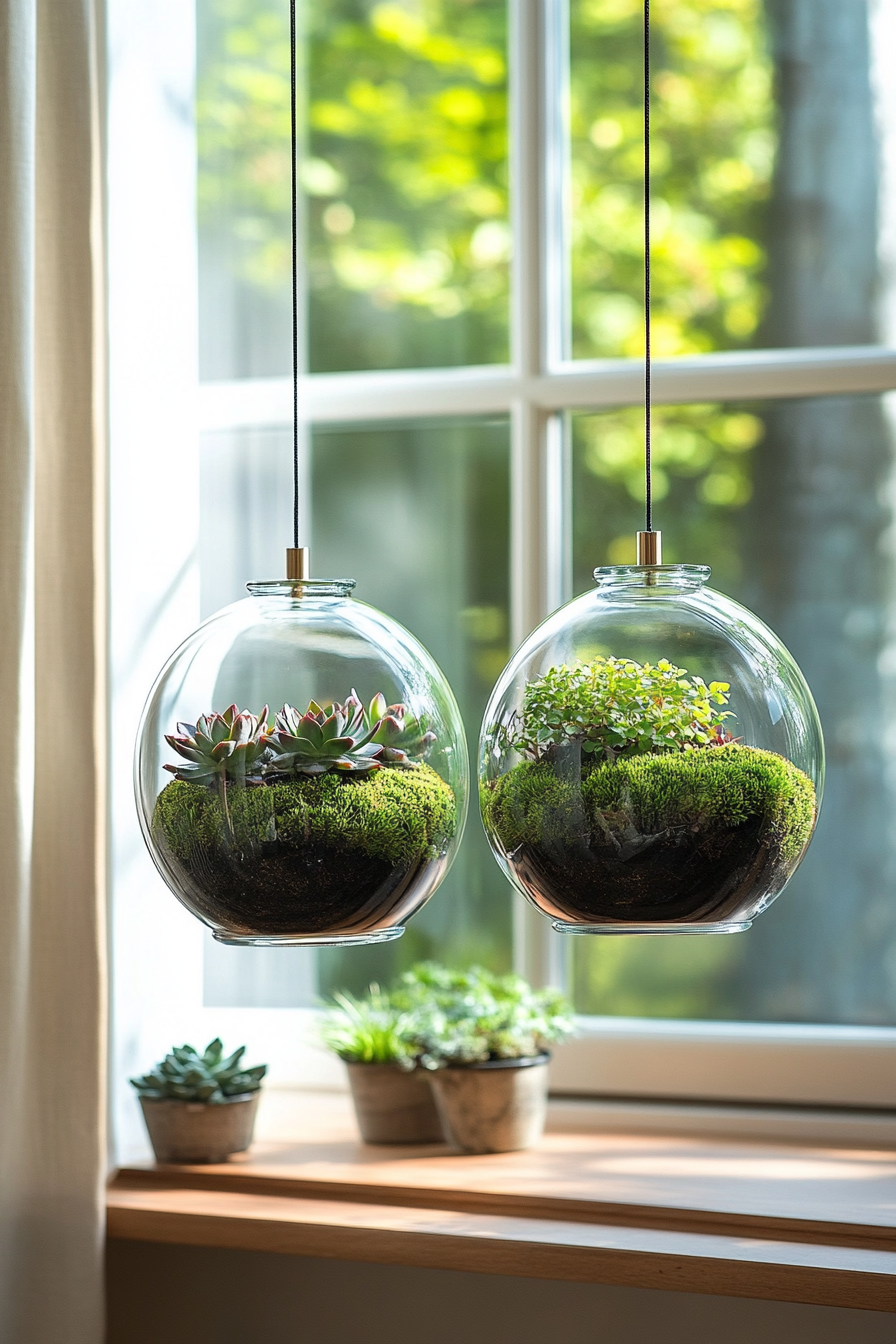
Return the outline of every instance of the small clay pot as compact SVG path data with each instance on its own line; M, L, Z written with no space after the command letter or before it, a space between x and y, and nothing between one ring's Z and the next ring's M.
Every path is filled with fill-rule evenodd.
M168 1099L139 1098L157 1163L208 1163L221 1162L230 1154L245 1151L251 1145L259 1096L258 1091L216 1103L199 1103Z
M546 1115L549 1054L543 1054L532 1058L496 1060L437 1070L431 1073L433 1092L447 1140L460 1151L470 1153L488 1153L512 1151L530 1147L538 1142L543 1132Z
M395 1144L440 1143L445 1140L430 1086L430 1075L421 1069L405 1070L394 1064L346 1062L359 1129L364 1142L372 1144Z

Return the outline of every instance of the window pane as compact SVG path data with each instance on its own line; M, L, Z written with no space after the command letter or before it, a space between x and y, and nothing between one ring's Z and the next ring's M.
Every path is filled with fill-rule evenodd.
M506 420L444 421L315 431L312 441L312 549L314 573L357 578L357 597L389 612L419 637L443 668L458 699L474 750L487 695L508 657L509 595L509 432ZM465 838L449 878L400 941L380 947L340 949L231 949L208 942L205 967L205 1002L232 1006L291 1006L313 1001L316 993L343 987L362 989L372 979L387 980L401 968L426 955L450 962L479 961L503 970L511 963L511 891L489 853L478 817L474 787ZM202 461L202 595L205 614L244 595L245 580L282 572L282 537L288 537L291 494L291 444L288 430L206 435ZM279 525L270 505L286 513Z
M827 0L660 0L652 6L652 173L655 354L668 356L752 346L845 345L874 341L878 282L880 89L876 89L868 6ZM571 157L573 192L573 357L642 355L642 0L571 0Z
M894 405L888 397L846 397L761 403L659 407L655 419L657 525L663 528L666 559L712 564L712 584L749 605L778 632L803 669L818 704L826 738L828 775L819 826L805 861L781 899L744 935L719 938L573 938L575 1001L582 1011L628 1015L810 1022L896 1024L896 852L893 720L892 579L889 544ZM640 411L574 417L573 430L576 591L587 590L594 565L634 561L634 530L642 524L643 429Z
M508 270L510 247L507 206L506 5L498 0L422 0L402 5L354 0L317 0L306 5L302 95L304 111L302 187L308 298L307 325L308 368L312 371L459 365L505 361L508 356ZM290 367L289 286L289 74L288 7L279 0L200 0L198 96L202 377L216 378L287 373Z

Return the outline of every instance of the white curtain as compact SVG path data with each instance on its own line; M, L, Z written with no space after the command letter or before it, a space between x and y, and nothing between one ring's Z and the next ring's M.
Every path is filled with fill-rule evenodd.
M97 0L0 0L0 774L0 1338L6 1344L100 1344L103 1335L102 1265L105 1081L103 706L103 431L102 234Z

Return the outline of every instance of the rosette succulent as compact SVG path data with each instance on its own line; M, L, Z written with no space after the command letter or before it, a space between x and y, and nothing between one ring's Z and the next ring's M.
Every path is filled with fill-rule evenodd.
M181 781L210 784L230 780L240 783L262 783L262 767L268 758L267 718L269 709L266 704L258 716L239 710L234 703L222 713L212 712L200 717L196 724L178 723L176 735L166 735L166 742L185 760L185 764L167 764L163 767Z
M247 1068L242 1063L246 1047L242 1046L229 1056L225 1056L221 1039L216 1037L201 1054L191 1045L176 1047L148 1074L130 1080L140 1097L217 1104L258 1091L267 1070L266 1064Z
M318 775L332 770L350 773L365 773L380 767L377 758L381 749L371 743L375 727L370 727L362 704L353 691L343 706L335 702L329 711L312 701L304 714L286 704L278 714L270 739L273 754L270 763L272 773Z
M312 700L304 715L286 704L279 713L269 739L273 754L268 767L270 773L315 775L335 771L357 774L373 772L385 765L407 767L425 756L435 738L425 721L410 715L403 704L387 706L384 695L378 694L367 709L353 690L344 704L334 703L328 711Z
M367 722L375 727L370 742L381 748L377 759L384 764L407 765L425 756L436 739L436 735L431 731L425 718L410 715L403 704L387 706L383 694L378 694L371 703L366 718Z

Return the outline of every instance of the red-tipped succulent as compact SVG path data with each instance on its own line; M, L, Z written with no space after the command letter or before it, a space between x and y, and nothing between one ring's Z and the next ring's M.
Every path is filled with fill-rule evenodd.
M224 781L246 784L262 784L262 769L269 755L267 729L268 705L256 716L232 705L221 714L213 712L200 717L195 725L178 722L176 735L166 735L166 741L184 760L184 764L167 764L163 767L179 780L208 784Z
M353 774L366 774L384 767L411 768L426 755L436 738L425 720L409 715L404 704L387 706L384 695L378 694L366 709L354 690L343 704L335 703L327 709L312 700L304 714L285 704L271 727L267 725L268 706L257 718L233 705L222 714L211 713L200 718L197 725L178 723L178 733L165 739L187 763L165 766L177 779L209 784L221 780L260 784L290 775L320 775L332 771Z

